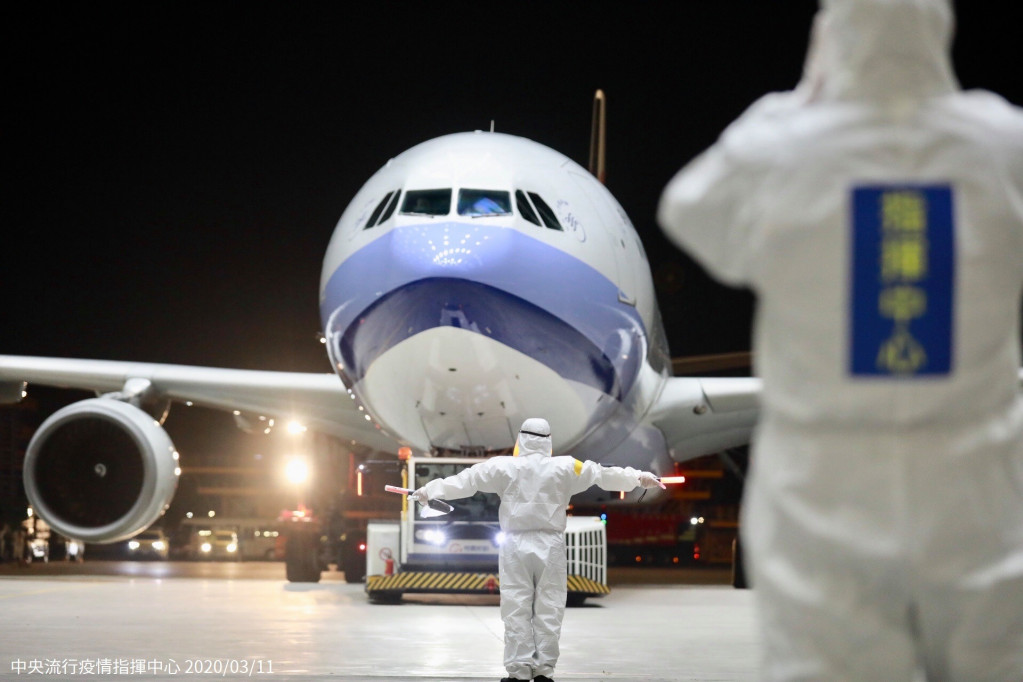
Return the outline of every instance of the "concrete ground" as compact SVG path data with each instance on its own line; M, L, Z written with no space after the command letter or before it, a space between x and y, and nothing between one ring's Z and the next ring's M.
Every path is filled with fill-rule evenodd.
M496 596L413 596L397 606L368 604L361 585L344 583L338 573L326 573L318 584L287 584L280 563L88 562L78 565L58 563L25 567L0 565L0 679L73 680L102 679L261 679L270 682L335 679L354 680L499 680L502 676L503 631ZM728 681L755 680L758 650L749 591L731 589L722 572L619 569L611 573L612 594L566 611L561 642L562 653L555 680Z

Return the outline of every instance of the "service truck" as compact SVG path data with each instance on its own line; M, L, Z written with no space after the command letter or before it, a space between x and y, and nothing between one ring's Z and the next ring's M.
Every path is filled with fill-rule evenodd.
M394 505L401 508L399 518L372 520L367 524L366 573L365 588L370 600L376 603L397 603L408 593L497 593L499 589L498 554L503 538L498 519L499 499L495 494L477 493L470 498L448 501L455 509L449 514L435 517L405 496L394 495ZM605 526L599 517L569 517L565 534L568 571L568 603L581 604L586 598L607 595L607 550ZM402 487L415 490L433 479L454 475L483 459L468 457L409 457L402 472Z

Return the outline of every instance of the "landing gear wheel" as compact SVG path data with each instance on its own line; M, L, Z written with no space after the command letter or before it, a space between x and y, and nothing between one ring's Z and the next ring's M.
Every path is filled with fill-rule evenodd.
M343 571L346 583L364 583L367 569L367 563L364 550L360 550L360 544L365 544L365 539L354 534L349 534L341 544L339 560L339 570Z
M286 579L290 582L319 582L321 575L321 569L319 555L319 535L306 531L296 531L290 533L287 539L285 547Z

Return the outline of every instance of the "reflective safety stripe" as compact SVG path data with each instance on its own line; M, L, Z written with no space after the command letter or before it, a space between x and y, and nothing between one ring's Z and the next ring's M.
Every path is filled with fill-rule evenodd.
M389 576L379 575L367 576L365 589L368 593L379 592L461 593L471 592L492 593L499 589L499 577L494 573L421 572L405 572ZM610 594L609 586L585 577L576 575L569 575L566 580L569 593L580 593L592 596Z

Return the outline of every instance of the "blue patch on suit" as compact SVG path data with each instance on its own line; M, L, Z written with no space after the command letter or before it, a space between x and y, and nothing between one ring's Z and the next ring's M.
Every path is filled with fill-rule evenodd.
M900 185L863 186L852 189L852 258L850 314L850 371L852 375L902 377L948 375L952 370L955 263L955 230L952 191L949 185Z

